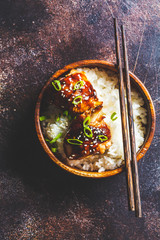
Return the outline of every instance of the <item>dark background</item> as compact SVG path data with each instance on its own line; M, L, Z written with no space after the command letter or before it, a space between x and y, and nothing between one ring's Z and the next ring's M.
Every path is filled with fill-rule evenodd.
M116 239L137 240L150 239L154 240L160 238L159 204L160 173L158 169L160 165L159 159L160 151L160 128L158 121L160 117L158 88L160 57L160 34L159 29L160 17L160 0L126 0L122 1L118 0L40 0L0 0L0 40L1 62L0 66L1 128L0 189L0 240L30 239L87 240ZM150 148L146 155L138 164L139 168L140 185L143 215L143 219L137 219L128 209L125 177L125 173L106 179L87 179L72 175L59 168L47 157L39 143L35 132L34 121L34 110L37 97L43 85L55 71L72 62L84 59L100 59L115 62L115 49L113 23L113 16L126 26L130 68L142 81L148 89L154 102L157 115L157 125L154 139Z

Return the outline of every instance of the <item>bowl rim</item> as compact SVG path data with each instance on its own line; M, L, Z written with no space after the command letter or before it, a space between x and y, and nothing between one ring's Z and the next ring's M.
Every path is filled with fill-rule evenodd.
M36 103L35 112L35 125L38 138L43 148L52 161L65 170L76 175L83 176L81 177L98 178L109 177L117 174L122 172L123 171L125 167L123 166L113 170L109 170L102 172L96 172L86 171L70 167L56 158L56 156L52 153L45 140L42 131L39 118L40 116L40 108L43 96L43 94L47 88L53 80L59 77L66 72L74 68L83 67L97 67L107 69L109 69L115 72L116 72L116 65L110 62L103 60L83 60L69 64L65 66L61 69L55 72L45 84L42 88L39 95ZM146 97L148 103L151 116L151 120L150 131L148 135L148 137L143 147L137 156L137 161L139 161L145 154L149 148L151 144L154 135L155 129L156 116L155 113L154 105L150 95L148 91L144 85L139 79L137 76L136 76L131 72L129 72L130 76L139 86L144 93Z

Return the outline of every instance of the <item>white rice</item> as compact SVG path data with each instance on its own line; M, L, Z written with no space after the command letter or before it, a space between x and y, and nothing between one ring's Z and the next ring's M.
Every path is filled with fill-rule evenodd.
M117 75L110 71L106 71L101 69L96 68L92 69L86 68L76 70L85 72L86 76L93 86L96 91L99 100L103 101L103 111L106 116L105 120L110 128L111 132L111 138L112 144L110 148L104 154L94 158L95 159L86 159L80 164L74 164L74 166L82 170L104 172L102 171L115 169L120 166L124 164L123 144L122 137L121 125L120 106L119 99L118 80ZM57 144L58 152L61 154L62 158L65 158L65 154L63 148L63 143L64 137L69 127L70 122L66 116L61 115L60 120L56 123L56 116L62 112L62 110L57 108L54 106L49 106L48 113L50 118L42 122L44 134L47 138L52 139L56 137L58 133L62 132L62 136L57 140ZM144 141L144 137L146 130L147 118L147 110L143 107L144 101L140 94L132 90L132 101L134 120L136 143L136 151L139 150ZM111 120L111 116L113 112L116 112L116 117L119 117L114 121Z

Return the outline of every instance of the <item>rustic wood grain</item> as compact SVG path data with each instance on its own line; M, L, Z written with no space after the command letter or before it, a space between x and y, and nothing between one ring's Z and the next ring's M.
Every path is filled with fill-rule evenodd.
M132 170L133 183L134 191L135 208L136 216L138 217L142 217L141 201L140 197L140 193L139 178L137 162L136 151L135 133L134 124L133 111L132 107L131 92L131 88L129 72L128 58L126 42L126 36L124 27L122 24L121 29L122 33L122 44L123 50L124 64L125 88L126 86L127 103L128 119L129 127L130 145Z
M133 182L131 164L131 160L129 142L128 128L127 121L127 116L125 102L125 93L123 75L123 70L122 65L121 54L119 38L118 25L116 17L114 20L115 33L116 53L117 63L119 82L119 92L120 104L121 114L122 128L123 142L124 156L126 172L126 178L128 194L129 209L132 211L135 211L134 197Z
M41 104L46 91L48 92L51 87L52 89L52 84L51 84L54 79L57 79L63 75L66 75L69 70L81 67L98 67L111 70L115 72L117 72L117 70L114 64L107 62L103 60L83 60L78 62L72 63L59 70L53 74L43 87L40 93L36 104L35 113L35 124L37 133L41 144L46 152L53 161L58 165L64 169L68 171L77 175L85 177L98 178L109 177L119 173L123 171L123 167L108 171L102 172L94 172L82 171L75 168L70 167L58 160L53 153L49 148L44 138L39 120L41 108ZM151 98L147 90L141 81L135 76L130 72L131 81L134 87L141 93L144 98L148 112L148 127L145 141L137 155L137 160L139 160L144 156L150 145L152 141L154 135L155 127L155 112L153 103Z

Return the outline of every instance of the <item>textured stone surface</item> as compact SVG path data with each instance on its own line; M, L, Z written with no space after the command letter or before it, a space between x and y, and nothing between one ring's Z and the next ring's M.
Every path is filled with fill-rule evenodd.
M160 142L160 132L159 119L160 115L158 89L160 55L158 49L160 45L159 27L160 5L159 0L136 0L132 1L108 0L61 0L57 1L49 0L23 0L0 0L0 40L1 62L0 66L1 128L0 142L1 146L0 173L0 240L31 239L66 239L81 239L93 240L106 239L154 240L160 238L159 203L160 173L159 168ZM120 23L124 23L126 27L130 69L145 83L153 99L157 115L157 124L155 136L152 144L146 155L139 163L139 169L143 215L142 219L135 218L133 213L128 212L125 177L124 173L111 178L98 180L82 178L70 175L53 164L43 151L37 139L34 127L34 109L36 100L41 87L54 72L65 65L78 60L87 59L103 59L115 63L115 49L113 23L113 16L118 17Z

